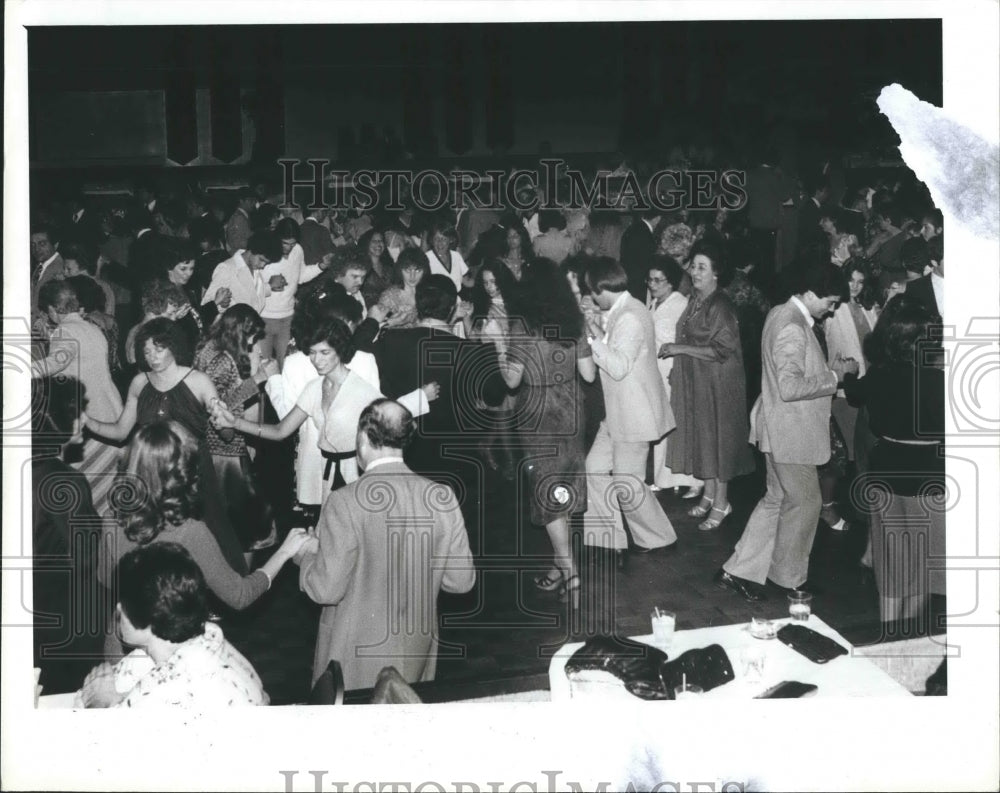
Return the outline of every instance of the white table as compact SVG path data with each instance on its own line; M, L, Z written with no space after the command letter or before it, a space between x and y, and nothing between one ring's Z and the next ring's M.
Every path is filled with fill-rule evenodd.
M72 709L76 692L69 693L48 695L41 695L38 699L36 709Z
M777 639L763 640L750 636L748 623L704 628L676 632L670 645L664 649L672 660L688 650L719 644L725 649L735 674L735 679L702 695L706 699L751 699L784 680L815 684L818 688L814 697L911 697L911 693L869 660L853 652L853 646L814 613L804 625L832 639L848 649L849 653L823 664L815 664ZM563 645L552 658L549 669L552 702L591 697L637 700L619 680L609 683L572 682L566 677L565 665L574 652L584 645L580 642ZM763 675L759 680L748 679L741 657L748 648L763 649L765 660ZM635 641L653 645L652 635L632 637ZM774 621L776 629L790 623L790 619Z

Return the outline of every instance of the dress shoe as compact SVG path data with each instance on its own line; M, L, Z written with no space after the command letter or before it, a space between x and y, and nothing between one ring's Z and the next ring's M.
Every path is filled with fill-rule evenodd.
M756 602L766 599L762 592L758 592L753 583L741 578L732 575L723 569L719 569L713 579L716 586L721 589L728 589L739 595L745 600L749 602Z
M677 544L676 541L670 545L653 547L653 548L635 545L631 548L632 552L643 555L657 552L670 553L676 550Z

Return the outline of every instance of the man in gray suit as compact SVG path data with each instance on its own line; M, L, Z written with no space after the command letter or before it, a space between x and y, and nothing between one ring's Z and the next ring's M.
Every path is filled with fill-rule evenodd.
M627 538L621 522L621 511L625 512L637 551L642 553L675 545L677 538L670 521L645 481L646 465L651 443L657 441L676 426L657 365L653 317L642 303L629 294L627 276L623 267L608 256L592 259L588 265L585 278L595 301L605 314L605 329L601 328L594 319L588 320L588 332L595 363L599 369L607 411L586 460L588 480L588 509L584 519L584 542L623 551L627 546Z
M450 488L417 475L403 463L403 450L417 429L408 409L386 398L372 402L360 415L357 439L358 461L365 471L357 481L330 494L323 507L314 539L299 552L300 588L322 607L312 675L314 684L333 658L341 662L347 689L372 687L383 667L394 666L408 683L434 680L438 645L437 603L439 592L467 593L475 585L476 573L459 504Z
M845 373L858 371L854 359L839 359L830 367L811 326L837 306L840 298L842 277L835 265L827 264L798 273L791 300L771 310L765 322L762 339L762 391L752 410L750 442L757 443L766 460L767 490L753 512L733 554L714 577L717 587L731 589L750 602L764 598L759 586L768 579L782 589L796 589L806 584L809 557L822 505L817 467L830 460L830 415L832 398Z

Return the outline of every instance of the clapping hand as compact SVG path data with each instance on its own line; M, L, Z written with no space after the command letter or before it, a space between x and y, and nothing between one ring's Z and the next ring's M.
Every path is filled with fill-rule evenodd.
M436 382L431 382L426 384L421 388L425 396L429 402L435 401L440 395L440 385Z

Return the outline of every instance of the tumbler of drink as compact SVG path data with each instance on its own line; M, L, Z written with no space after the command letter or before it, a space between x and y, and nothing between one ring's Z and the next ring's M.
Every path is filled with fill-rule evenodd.
M676 616L674 612L657 607L651 612L652 629L654 644L658 647L663 648L668 647L672 640L676 624Z
M698 685L691 683L684 683L674 689L675 700L690 699L698 697L703 693L703 689Z
M810 593L794 590L788 594L789 608L789 613L792 619L796 621L806 621L810 618L812 596Z
M761 681L764 675L766 660L766 654L765 647L757 642L743 650L740 655L744 676L749 682L757 683Z

